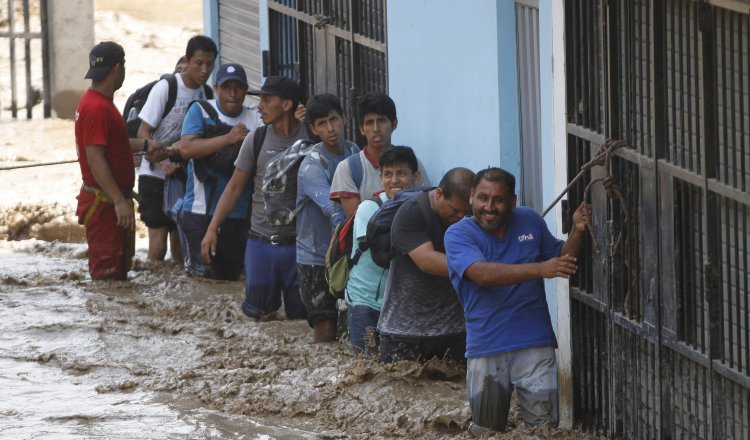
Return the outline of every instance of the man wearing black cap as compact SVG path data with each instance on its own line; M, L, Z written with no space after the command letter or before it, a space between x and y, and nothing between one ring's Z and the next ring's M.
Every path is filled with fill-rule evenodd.
M201 241L215 212L217 202L224 191L231 175L214 170L215 177L201 182L196 171L196 160L207 157L228 145L242 142L249 130L255 130L261 123L257 110L243 105L248 86L245 70L241 65L230 63L221 65L216 75L215 91L217 99L203 102L211 107L205 108L198 102L191 105L182 124L182 136L179 146L180 155L189 161L187 167L188 175L185 195L177 219L179 230L186 244L186 268L192 275L237 281L242 273L245 250L248 206L251 194L250 184L242 187L240 200L228 214L218 235L218 249L213 259L202 259L201 254ZM216 124L209 112L212 108L221 122L233 126L230 132L220 136L207 137L207 127Z
M220 199L214 216L203 240L201 250L204 258L209 259L216 253L217 233L219 227L240 198L243 190L249 182L254 181L255 191L252 198L251 228L249 232L245 257L246 289L242 309L248 317L261 318L273 313L281 306L281 299L283 294L286 316L290 319L305 319L307 314L301 299L297 280L296 259L296 237L295 224L276 226L270 224L265 214L262 190L263 174L270 159L301 139L309 139L311 135L303 123L293 116L302 94L295 80L281 76L269 76L260 90L254 90L247 93L260 96L259 112L264 123L268 125L267 133L261 145L254 145L254 134L248 135L243 142L232 177Z
M122 46L113 42L102 42L92 48L89 58L89 69L84 78L92 80L92 86L82 97L76 110L75 129L76 146L83 182L78 198L77 215L80 223L86 226L86 236L89 247L89 271L93 279L126 279L134 251L134 213L131 197L134 184L134 165L132 153L140 151L151 152L161 148L160 142L143 139L128 139L125 121L113 102L113 94L122 86L125 76L125 54Z

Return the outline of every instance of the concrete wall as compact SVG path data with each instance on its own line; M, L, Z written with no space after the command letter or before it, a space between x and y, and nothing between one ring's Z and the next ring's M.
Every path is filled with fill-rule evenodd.
M424 163L434 184L449 169L460 165L476 170L489 166L501 166L518 176L520 171L518 108L515 53L514 3L510 1L477 0L464 4L450 0L388 1L387 14L389 93L396 103L399 123L393 139L394 143L413 147Z
M80 98L90 85L89 81L84 79L90 49L94 44L94 9L93 0L49 0L48 5L50 80L51 102L52 108L57 117L71 119L75 116L75 109Z

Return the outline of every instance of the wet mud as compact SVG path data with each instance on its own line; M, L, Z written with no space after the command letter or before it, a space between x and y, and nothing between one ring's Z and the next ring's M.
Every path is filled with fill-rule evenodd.
M131 423L154 425L154 437L182 435L192 438L236 438L230 433L245 432L268 436L251 438L467 438L464 433L470 417L464 386L465 368L435 360L426 363L404 362L384 366L373 359L351 354L336 343L313 345L311 332L305 321L270 320L259 322L246 318L239 309L243 286L241 282L218 282L192 278L174 264L145 262L145 249L140 249L127 282L93 282L87 274L86 245L26 240L0 242L0 356L2 388L22 389L39 396L58 411L25 410L23 392L0 405L0 419L5 419L10 439L31 429L53 428L52 433L111 432L114 438L132 438ZM511 415L510 431L494 438L581 438L577 432L546 429L528 430L521 428L517 410ZM76 405L67 406L68 399L76 399Z

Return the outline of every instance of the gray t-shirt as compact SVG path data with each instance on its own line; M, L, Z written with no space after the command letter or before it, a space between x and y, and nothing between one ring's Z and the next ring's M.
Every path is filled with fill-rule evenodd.
M262 183L264 171L272 158L300 139L309 139L310 137L304 124L300 121L297 129L291 136L285 137L278 136L272 126L268 126L266 136L258 157L257 171L253 152L254 148L253 142L254 132L247 135L242 144L238 157L235 162L235 167L252 175L255 189L252 198L251 231L264 236L279 235L285 237L296 237L295 223L281 226L272 226L268 221L265 211L262 190Z
M463 309L449 278L436 276L422 272L407 254L427 242L432 242L436 251L445 252L443 238L447 227L430 207L428 191L405 202L398 210L391 226L391 242L395 249L401 254L391 261L378 328L379 333L386 335L412 337L430 337L456 335L465 333Z

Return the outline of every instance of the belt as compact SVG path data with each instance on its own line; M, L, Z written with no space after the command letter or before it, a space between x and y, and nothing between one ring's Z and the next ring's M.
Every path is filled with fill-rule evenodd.
M256 233L252 231L248 231L248 237L249 239L261 242L265 242L271 244L275 246L284 245L296 244L296 237L292 236L288 236L276 235L267 236Z

